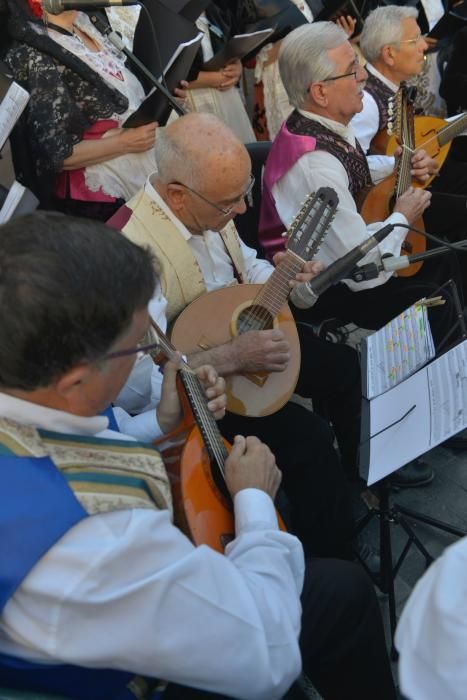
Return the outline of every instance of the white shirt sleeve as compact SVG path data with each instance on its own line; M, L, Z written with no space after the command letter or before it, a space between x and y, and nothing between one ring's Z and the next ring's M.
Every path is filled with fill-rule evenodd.
M372 95L365 91L363 92L363 109L352 118L350 124L364 152L368 153L370 146L372 140L378 131L379 121L379 114L377 105ZM367 159L370 171L372 181L375 185L393 172L395 165L394 157L381 155L368 155Z
M121 433L129 435L138 441L147 442L151 442L159 438L164 434L158 423L155 409L148 410L136 415L130 415L122 408L115 406L113 408L114 415Z
M283 178L274 185L272 192L280 218L285 225L289 225L301 205L310 192L316 192L320 187L327 186L335 190L339 198L339 203L336 215L329 228L316 259L320 260L327 266L367 239L386 224L393 223L407 224L407 218L399 213L393 213L383 222L377 222L367 226L358 212L353 198L349 190L349 180L343 165L332 155L323 151L316 151L302 156ZM404 228L396 227L393 232L361 260L360 265L372 262L379 263L382 255L387 253L398 256L407 232ZM360 283L356 283L351 280L344 280L351 290L358 291L374 287L384 283L392 274L383 272L375 279Z
M253 284L262 284L267 281L274 269L272 265L268 261L257 257L257 251L250 247L248 247L240 238L240 245L244 260L247 279L247 282Z
M467 685L467 537L447 548L441 557L433 563L416 585L403 611L396 633L395 643L400 653L399 674L402 692L412 700L465 700Z
M249 488L235 497L237 535L223 556L206 546L195 547L171 522L167 511L135 510L93 515L72 528L36 565L7 604L0 620L0 648L2 652L40 661L72 663L88 667L122 669L248 700L272 700L280 698L300 672L301 664L298 642L301 615L300 592L303 584L304 562L302 544L293 536L279 531L272 501L265 493Z
M364 152L368 152L372 140L378 131L379 123L379 113L376 101L365 89L363 95L363 109L352 118L350 125Z

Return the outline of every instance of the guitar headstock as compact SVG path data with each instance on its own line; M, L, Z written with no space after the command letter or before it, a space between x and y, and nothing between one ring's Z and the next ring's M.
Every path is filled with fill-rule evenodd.
M405 82L402 82L399 89L395 95L389 98L388 103L388 114L389 116L387 128L387 132L389 136L394 135L399 143L404 143L409 146L412 139L413 134L414 102L416 97L417 89L414 85L409 87Z
M337 193L330 187L322 187L315 193L309 195L297 213L288 230L288 250L304 260L311 260L318 251L329 226L334 217L339 201Z

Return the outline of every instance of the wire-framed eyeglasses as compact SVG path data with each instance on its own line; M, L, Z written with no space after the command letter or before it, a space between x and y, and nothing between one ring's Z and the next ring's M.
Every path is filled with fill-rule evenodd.
M253 189L255 183L255 179L253 175L251 175L247 189L228 207L224 208L215 203L197 191L183 183L176 181L171 184L176 184L185 188L211 206L224 216L226 217L231 215L237 205L250 195Z

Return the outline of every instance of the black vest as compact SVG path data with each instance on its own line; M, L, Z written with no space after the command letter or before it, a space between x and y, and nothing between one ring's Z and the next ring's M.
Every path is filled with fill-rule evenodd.
M379 117L378 131L380 131L387 128L389 118L388 109L388 103L390 98L394 96L395 93L384 83L377 77L373 75L369 70L368 73L368 77L365 85L365 89L374 99L377 105Z

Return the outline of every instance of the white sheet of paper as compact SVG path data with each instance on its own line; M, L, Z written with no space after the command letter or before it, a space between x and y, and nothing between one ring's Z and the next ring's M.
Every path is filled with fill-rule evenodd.
M430 364L385 393L372 399L369 404L370 414L369 434L373 436L370 441L368 476L368 485L373 484L409 462L467 427L467 339ZM414 405L415 407L406 417L400 420Z

